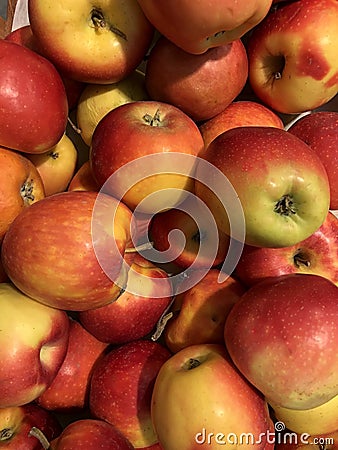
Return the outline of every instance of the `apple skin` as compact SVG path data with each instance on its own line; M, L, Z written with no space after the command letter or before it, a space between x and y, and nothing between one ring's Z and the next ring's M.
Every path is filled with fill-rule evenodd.
M158 321L169 305L173 294L170 280L166 272L145 259L140 254L136 254L128 274L128 279L125 292L122 293L116 301L100 308L79 312L79 319L82 325L94 336L101 341L115 345L122 344L145 337L154 329Z
M240 39L224 45L212 48L200 55L193 55L185 52L163 36L156 41L149 54L145 72L145 85L151 99L168 103L175 105L196 121L207 120L219 113L229 105L241 92L248 78L248 61L245 47Z
M94 6L89 0L79 0L75 3L71 1L56 3L52 0L43 1L37 0L29 0L28 10L32 31L39 46L45 54L63 74L72 79L87 83L107 84L117 82L129 75L142 61L152 41L154 30L135 0L103 0Z
M68 102L63 82L58 72L51 62L24 46L2 39L0 43L0 58L6 60L6 64L1 65L0 74L0 85L2 86L0 100L0 121L2 125L0 132L0 145L16 150L31 153L42 153L55 145L60 140L66 129L68 112ZM31 77L26 77L29 72Z
M182 202L193 188L193 180L190 175L195 168L196 162L195 158L204 147L203 139L197 126L193 120L177 107L166 103L154 101L137 101L118 106L106 114L100 121L94 131L89 158L94 179L104 191L120 199L133 211L139 205L138 212L148 214L173 207ZM147 197L161 190L161 194L147 202ZM137 179L135 183L130 182L137 172ZM147 171L146 176L141 175L142 168ZM122 172L113 177L120 168L124 168ZM184 159L182 164L181 159L182 154ZM145 163L143 157L148 157Z
M301 118L292 125L287 131L295 135L306 143L317 153L324 165L328 176L330 187L330 207L333 211L338 209L338 185L337 181L338 173L337 163L338 159L338 112L332 111L317 111Z
M42 431L46 438L49 440L56 438L62 431L62 427L54 415L33 403L24 405L4 408L0 408L0 426L1 448L8 450L42 450L40 442L29 434L32 427L35 427Z
M201 124L199 128L203 137L206 149L208 147L212 140L214 140L217 136L230 129L241 126L270 126L284 129L284 124L280 117L270 109L256 101L246 100L236 100L238 101L233 101L221 112L214 117Z
M326 103L336 95L338 87L338 64L336 56L337 23L338 6L336 0L303 0L285 3L282 7L274 9L262 20L252 32L248 41L247 50L249 61L249 81L252 88L259 99L275 110L282 113L299 113L317 108Z
M4 238L2 246L2 262L5 270L11 281L22 291L34 299L50 306L66 310L78 311L102 306L115 300L126 283L128 268L123 259L125 248L131 241L131 212L126 206L110 196L87 191L74 191L55 194L45 198L25 209L12 223ZM102 268L108 259L114 262L109 273ZM113 227L110 217L115 217ZM92 226L96 229L94 237ZM95 220L92 218L95 211Z
M100 341L87 331L83 327L77 320L70 319L69 340L66 356L56 376L51 384L36 400L37 404L46 410L61 411L68 412L74 410L83 409L87 404L91 374L96 363L103 355L108 345Z
M52 195L66 190L74 174L76 167L78 153L76 148L71 139L65 134L64 134L56 145L44 153L36 154L26 154L26 156L36 167L43 181L45 196Z
M161 367L155 382L152 396L151 411L153 422L159 441L165 450L188 450L202 448L219 448L214 439L218 433L224 433L225 437L230 433L238 437L243 433L251 432L255 437L273 429L266 402L256 390L238 373L229 360L224 346L215 344L201 344L187 347L172 356ZM203 429L208 433L213 433L212 443L204 442L197 442L194 438L204 439L201 435ZM267 446L266 438L263 434L261 442L253 445L246 445L247 448L273 448L273 445ZM238 449L243 446L233 444L234 449Z
M223 172L234 188L242 205L246 226L245 244L261 247L284 247L293 245L307 238L323 224L329 209L329 183L325 169L317 154L300 139L284 130L272 127L243 127L232 128L214 139L202 155L207 161ZM196 182L195 187L196 195L206 203L213 214L220 230L229 233L228 219L223 206L206 185ZM197 166L196 176L198 180L201 175ZM219 192L223 187L219 186L215 192ZM205 170L203 165L201 170Z
M226 320L224 332L226 346L234 363L247 379L263 393L269 403L291 409L309 409L321 405L337 395L337 373L338 361L336 347L338 336L338 313L338 287L326 278L310 274L290 274L267 279L251 287L232 308Z
M99 188L92 174L91 168L89 159L83 163L75 173L72 178L70 182L67 191L91 191L98 192Z
M194 286L187 289L183 287L187 282L185 278L180 285L180 293L175 296L175 300L171 309L174 315L167 323L163 332L166 345L171 352L175 353L189 345L209 343L224 344L224 326L227 315L235 303L247 289L242 283L229 276L222 284L217 280L221 272L217 269L210 269Z
M267 278L292 273L310 273L322 276L329 279L338 286L338 219L330 210L327 217L321 227L305 240L291 247L279 248L261 248L245 245L235 270L235 274L246 286L251 286Z
M203 53L210 48L226 44L240 38L262 20L267 15L273 0L258 0L253 2L237 1L235 5L231 0L220 0L193 2L186 0L181 0L173 2L158 2L154 0L137 0L148 19L161 34L188 53L197 54Z
M50 449L53 450L74 450L75 448L78 450L96 450L100 448L102 450L133 450L134 448L124 435L119 432L115 427L105 421L93 419L79 419L67 425L59 436L51 442Z
M9 283L0 283L1 316L0 325L1 332L0 341L0 355L2 363L0 369L0 408L11 406L20 406L32 402L52 383L65 357L67 349L69 336L69 320L67 314L63 311L48 307L32 300Z
M158 440L152 425L150 408L152 391L155 380L160 368L170 356L169 350L161 344L148 340L141 340L134 341L112 349L96 366L92 376L90 390L89 405L91 413L94 417L105 420L113 425L123 433L137 449L155 444Z

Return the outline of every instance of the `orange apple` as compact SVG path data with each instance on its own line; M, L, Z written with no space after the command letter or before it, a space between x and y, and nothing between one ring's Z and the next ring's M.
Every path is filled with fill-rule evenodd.
M89 161L85 161L76 172L73 176L70 182L68 187L68 191L95 191L95 192L99 191L98 185L94 179Z

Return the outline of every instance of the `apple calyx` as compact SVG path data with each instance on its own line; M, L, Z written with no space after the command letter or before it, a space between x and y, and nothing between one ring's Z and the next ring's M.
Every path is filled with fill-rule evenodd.
M296 214L296 209L291 195L287 194L285 194L279 199L275 205L274 210L275 213L285 216L289 216L292 214Z
M42 431L36 427L32 427L29 432L29 436L34 437L38 440L43 448L43 449L47 450L50 449L50 444L48 440Z
M147 113L143 116L143 119L146 123L147 124L151 126L162 126L162 120L161 122L160 112L158 108L153 116L151 114Z
M113 25L108 23L105 18L103 13L100 9L96 8L93 8L91 12L91 17L90 15L91 22L93 25L96 31L101 31L99 30L107 29L112 32L126 41L127 41L127 36L124 32Z
M306 254L301 251L301 249L298 249L294 256L293 255L294 265L298 268L299 268L303 265L308 268L311 264L309 259L308 259Z
M5 428L0 431L0 442L8 441L9 440L13 437L14 433L13 429L11 428Z
M21 187L20 192L20 194L23 199L25 204L30 204L34 202L35 198L33 191L34 189L34 184L33 179L27 179Z
M184 363L183 368L185 370L191 370L201 365L201 361L195 358L190 358Z

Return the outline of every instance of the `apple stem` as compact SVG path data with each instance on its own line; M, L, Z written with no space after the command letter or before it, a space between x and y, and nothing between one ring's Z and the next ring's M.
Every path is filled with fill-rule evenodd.
M153 248L153 243L151 242L146 242L146 243L138 245L139 246L127 248L125 249L125 253L133 253L145 250L148 250Z
M143 116L143 118L147 124L148 124L151 126L161 126L160 112L158 108L153 117L150 113L149 115L148 113Z
M107 28L112 32L123 39L127 41L127 35L119 29L113 25L111 25L107 26L107 23L101 10L97 9L93 9L91 13L91 19L96 29L100 29Z
M287 194L283 196L282 196L275 205L274 212L285 216L289 216L291 214L296 214L296 209L294 205L294 203L291 196Z
M163 315L162 315L156 326L156 329L151 338L152 341L156 341L159 339L163 332L167 323L173 316L173 312L171 311L167 313Z
M35 427L32 427L29 433L29 436L35 437L41 444L44 449L47 450L50 448L50 444L48 440L44 434L41 430Z
M82 130L76 126L72 120L71 121L70 117L68 117L68 122L72 128L77 134L81 134L82 132Z

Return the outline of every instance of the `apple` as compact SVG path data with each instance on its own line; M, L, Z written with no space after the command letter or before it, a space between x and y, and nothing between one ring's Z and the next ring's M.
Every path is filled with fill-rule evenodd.
M89 159L80 166L73 176L68 186L68 191L91 191L98 192L99 188L92 174Z
M0 171L2 175L0 181L1 200L0 201L0 242L1 242L10 225L19 213L26 208L45 197L45 192L43 182L38 171L32 162L24 156L12 150L4 148L0 146Z
M224 207L211 191L220 192L224 183L223 179L216 180L214 167L222 171L237 193L244 212L246 233L245 243L253 246L266 247L284 247L294 245L307 238L321 226L327 216L330 198L328 178L324 167L317 154L306 144L295 136L282 129L271 127L253 127L245 126L231 129L221 134L211 142L204 155L205 160L212 165L210 170L206 165L197 165L196 180L203 175L204 179L214 179L214 188L196 181L195 194L207 204L214 216L220 230L230 234L227 214Z
M246 50L241 40L237 39L230 43L211 48L202 54L198 55L189 54L161 35L150 51L147 61L145 73L145 85L151 99L172 104L176 106L196 121L207 120L221 112L240 94L248 78L248 62Z
M330 187L330 207L333 211L338 209L338 186L337 182L338 172L337 168L338 152L338 112L332 111L317 111L300 118L287 130L304 141L317 153L323 163L328 175Z
M237 302L247 289L243 284L232 277L228 277L225 281L219 283L219 277L220 273L218 269L210 269L198 282L191 287L191 282L185 278L180 285L179 294L175 296L175 299L171 309L173 316L166 324L163 334L166 345L171 352L175 353L189 345L209 343L224 344L224 326L226 318L233 305ZM186 290L184 285L190 286ZM194 272L190 277L196 276Z
M171 285L170 280L166 272L145 259L142 255L137 253L134 259L128 274L128 279L125 291L119 297L116 301L100 308L79 312L79 320L86 330L101 341L116 345L142 338L149 334L153 329L162 315L170 305L173 293L173 289Z
M258 392L238 373L229 360L224 346L215 344L202 344L189 346L171 356L161 367L157 376L152 395L151 410L152 420L159 441L165 450L182 450L196 448L217 448L230 442L230 435L235 449L242 448L246 441L240 442L240 437L248 433L252 436L261 437L257 441L245 444L247 448L256 449L274 448L267 441L267 433L273 429L266 402Z
M201 54L210 48L226 44L240 38L262 20L268 12L273 0L237 1L235 5L232 1L226 0L192 2L188 0L181 0L174 2L158 2L154 0L137 0L146 16L159 32L185 51L194 54Z
M0 131L0 145L16 150L32 153L42 153L55 145L60 140L66 129L68 110L68 104L64 85L58 72L50 61L24 46L2 39L0 43L0 58L7 63L1 65L0 76L1 93L0 98L0 121L2 125ZM28 78L27 73L31 74Z
M62 411L68 412L74 410L83 409L87 406L89 387L92 372L95 365L106 349L108 345L95 338L92 334L85 330L81 324L75 320L70 319L69 340L66 356L56 376L51 384L36 400L37 404L47 410Z
M90 146L94 130L98 122L110 111L119 105L138 100L147 100L148 96L145 87L145 75L139 70L134 70L130 75L115 83L99 85L97 84L88 84L83 91L79 99L76 110L77 124L81 132L81 136L85 143Z
M249 62L249 82L258 98L276 111L283 113L299 113L317 108L326 103L336 95L338 90L338 62L336 56L337 24L338 5L335 0L302 0L285 3L282 7L274 9L255 27L248 40L247 50Z
M338 336L338 287L329 280L318 275L308 274L289 274L267 279L251 287L233 307L227 317L224 330L225 344L234 363L246 378L263 393L269 403L286 408L299 410L314 408L328 401L338 394L337 373L338 359L336 347Z
M59 436L50 442L50 450L96 450L100 448L102 450L133 450L134 448L124 435L119 432L114 426L102 420L90 419L78 419L67 425Z
M61 4L50 0L30 0L28 4L29 19L33 34L39 46L43 52L55 65L61 73L72 79L87 83L107 84L117 82L129 75L142 61L151 43L154 31L153 27L146 18L138 4L135 0L116 0L100 1L94 5L88 0L79 0L75 3L69 0Z
M285 128L282 119L277 114L267 107L256 101L248 100L237 100L231 102L226 108L214 117L206 121L199 126L205 145L206 149L213 140L219 135L228 130L236 127L247 126L270 126L280 128Z
M152 389L157 375L161 367L170 356L170 352L162 344L144 339L129 342L113 349L99 361L92 374L89 398L89 407L93 416L110 423L122 432L137 449L155 444L158 440L152 424L150 410Z
M123 260L124 253L131 240L131 211L123 204L108 195L87 191L75 191L56 194L45 198L27 208L13 221L4 238L2 245L2 260L4 268L11 281L22 291L39 302L61 309L77 311L99 307L114 301L125 286L129 267ZM133 255L128 254L128 260Z
M27 158L35 165L42 179L46 196L65 191L67 188L74 174L76 167L78 153L76 148L71 139L65 134L64 134L56 145L44 153L34 154L26 154Z
M48 307L33 300L18 290L10 283L0 283L1 316L0 321L1 334L0 339L0 356L2 363L0 367L0 408L24 405L36 399L53 381L65 357L67 349L69 336L69 320L67 314L63 311Z
M62 431L61 425L54 415L33 403L29 403L21 406L17 406L0 408L0 447L9 450L41 450L41 446L40 442L29 434L32 427L38 428L43 432L47 439L51 440L57 437Z
M283 248L262 248L245 245L242 253L235 270L236 276L245 284L249 286L256 284L258 282L271 277L292 273L310 273L323 276L329 279L338 286L338 265L337 261L338 249L338 218L331 212L329 212L326 219L319 229L314 232L311 236L295 245Z
M94 178L103 191L120 199L132 210L136 208L139 213L151 214L176 206L184 200L193 188L193 180L191 176L196 164L196 157L203 148L203 139L195 122L181 110L174 106L166 103L154 101L137 101L121 105L108 113L102 118L96 127L93 135L89 158Z

